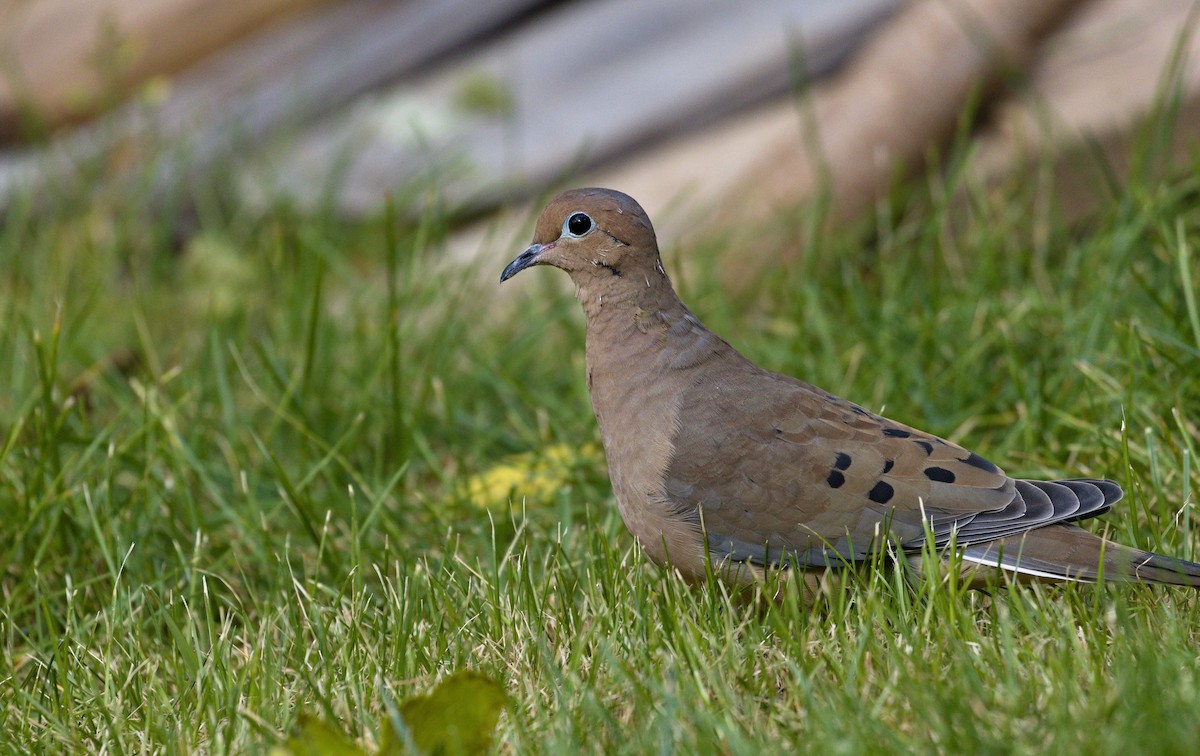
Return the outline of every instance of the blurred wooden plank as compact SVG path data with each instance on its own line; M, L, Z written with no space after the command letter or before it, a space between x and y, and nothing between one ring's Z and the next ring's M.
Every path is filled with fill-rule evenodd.
M801 103L780 99L585 176L580 183L610 186L631 192L649 212L667 249L719 232L730 250L722 260L721 275L734 288L752 281L764 265L779 265L778 255L800 255L803 239L762 237L781 225L762 222L769 216L824 198L831 202L829 217L843 220L854 217L887 192L899 161L909 160L909 167L925 167L926 151L940 144L954 127L971 91L1007 72L1029 67L1042 40L1068 12L1073 0L924 0L910 4L890 19L836 76L817 83ZM516 250L527 241L531 210L523 207L501 215L491 224L476 226L451 239L445 257L481 279L495 275L497 248ZM495 305L502 306L523 295L497 288Z
M83 166L110 165L114 181L124 180L133 170L161 176L164 184L207 171L218 161L246 154L282 129L292 128L339 108L364 93L409 74L545 3L539 0L340 0L278 23L185 71L165 88L160 102L135 102L40 149L13 149L0 154L0 206L17 189L70 180Z
M4 59L0 69L0 138L17 133L22 109L32 109L36 118L50 125L91 115L95 109L118 101L153 76L171 75L230 42L270 22L328 0L88 0L31 0L0 4L0 50Z
M1177 111L1163 132L1167 138L1158 146L1159 170L1178 166L1200 143L1200 7L1192 0L1094 0L1050 39L1029 73L1027 86L996 108L992 120L976 139L968 180L978 186L1028 180L1030 171L1041 169L1063 210L1071 217L1085 213L1108 190L1111 176L1123 181L1136 154L1133 137L1153 118L1171 116L1170 101L1176 102Z
M231 132L252 143L267 139L278 126L294 127L341 107L362 95L419 70L430 61L451 53L545 0L405 0L353 0L324 10L307 20L229 52L188 74L179 87L179 96L169 99L159 111L157 129L165 125L173 136L187 139L203 159L224 152Z
M1169 117L1151 167L1161 170L1179 169L1200 144L1200 11L1193 0L1164 0L1148 5L1141 0L1095 0L1081 5L1043 38L1036 53L1029 56L1018 87L1002 90L973 138L965 183L968 188L1034 180L1046 189L1070 218L1086 212L1110 190L1109 178L1123 179L1138 154L1134 136L1159 117ZM685 247L690 238L724 232L731 250L725 278L733 286L752 278L753 264L774 265L780 261L760 258L756 250L790 248L789 254L801 254L800 240L763 240L762 216L816 201L822 188L814 168L796 169L796 161L812 156L797 137L807 128L858 138L824 155L837 191L830 214L844 220L872 206L889 189L895 164L888 161L873 165L882 153L924 162L924 151L940 143L958 111L948 109L940 127L915 130L904 139L923 138L905 150L895 151L898 140L880 141L874 129L901 130L907 121L889 116L890 99L871 95L872 88L891 80L883 73L902 63L910 48L949 49L944 45L916 44L894 44L891 58L881 57L873 41L842 75L816 86L805 118L793 102L776 102L586 177L583 182L617 187L632 193L649 210L662 237ZM913 78L922 85L895 89L894 95L903 106L929 113L928 98L951 90L928 91L920 77ZM470 238L454 251L465 261L480 244ZM787 182L788 190L758 184L765 173ZM890 24L907 24L907 16L898 13ZM970 212L964 194L959 197L962 212ZM880 36L898 33L889 27Z
M896 177L925 168L930 153L953 135L972 96L993 96L1006 78L1028 67L1042 39L1085 0L921 0L908 5L833 82L813 93L806 117L794 131L761 146L761 153L730 193L725 208L731 218L764 218L782 208L822 198L828 201L828 220L835 221L855 217L885 196ZM750 277L756 265L779 261L759 259L762 245L750 245L729 267L730 277ZM798 245L789 254L800 254Z
M813 75L829 70L856 45L865 32L896 5L897 0L761 0L747 5L718 0L663 0L652 5L636 0L600 0L559 6L457 64L427 78L374 97L351 112L313 126L302 137L284 145L248 175L246 183L258 196L280 194L311 204L330 189L330 177L341 177L332 191L341 209L354 214L378 209L387 191L433 181L450 203L491 204L508 191L528 191L576 169L598 163L670 135L695 130L739 109L787 91L802 69Z

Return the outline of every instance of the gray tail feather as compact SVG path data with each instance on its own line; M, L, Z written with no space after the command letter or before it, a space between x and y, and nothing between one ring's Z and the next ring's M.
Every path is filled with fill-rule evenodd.
M1124 546L1108 541L1071 524L1056 524L1034 529L1021 535L966 547L961 551L964 561L997 567L1031 577L1055 580L1094 582L1101 580L1132 580L1144 583L1200 587L1200 564Z

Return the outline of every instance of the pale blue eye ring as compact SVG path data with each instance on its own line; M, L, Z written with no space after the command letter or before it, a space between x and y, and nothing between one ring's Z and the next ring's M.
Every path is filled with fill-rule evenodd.
M573 238L580 238L591 232L595 228L595 224L592 218L584 212L572 212L564 222L563 229L563 234Z

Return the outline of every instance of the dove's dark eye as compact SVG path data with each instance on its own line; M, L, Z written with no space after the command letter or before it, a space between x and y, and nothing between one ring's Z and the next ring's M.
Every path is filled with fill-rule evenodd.
M564 230L571 236L576 237L580 237L591 231L594 227L594 223L591 217L581 212L577 212L570 215L564 225Z

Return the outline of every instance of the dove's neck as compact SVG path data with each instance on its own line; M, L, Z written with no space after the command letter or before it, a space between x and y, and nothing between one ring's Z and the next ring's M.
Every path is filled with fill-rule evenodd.
M638 382L652 379L680 383L690 382L681 375L733 350L703 325L677 297L665 273L657 272L634 281L619 279L602 280L606 285L579 287L578 294L585 313L587 326L587 360L594 391L596 380L613 378L615 391L627 390Z
M657 460L651 467L666 463L665 454L674 436L677 410L685 392L696 382L708 365L741 359L731 347L701 324L676 296L664 272L632 281L628 275L592 282L601 285L580 287L579 297L586 313L587 329L586 359L588 388L611 465L620 466L621 458L635 447ZM641 449L648 442L657 450Z

